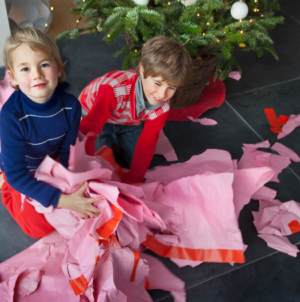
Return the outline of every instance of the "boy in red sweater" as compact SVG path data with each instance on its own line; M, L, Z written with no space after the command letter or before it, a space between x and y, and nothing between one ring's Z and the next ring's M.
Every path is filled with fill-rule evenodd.
M142 50L141 60L137 70L138 74L130 71L114 71L94 80L84 89L79 98L82 106L88 113L81 121L79 131L88 136L86 147L87 154L94 155L95 151L95 142L99 133L100 144L112 148L112 143L116 143L120 148L125 160L128 164L130 169L125 178L126 183L137 183L142 181L153 156L158 139L160 130L164 127L170 108L169 102L178 87L182 85L190 74L191 66L191 59L181 44L164 36L158 36L147 41Z

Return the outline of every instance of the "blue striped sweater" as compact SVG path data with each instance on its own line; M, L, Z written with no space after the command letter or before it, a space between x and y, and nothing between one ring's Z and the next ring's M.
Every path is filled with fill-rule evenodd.
M14 189L23 194L40 202L43 206L47 207L51 205L56 206L61 193L60 190L35 179L33 174L47 154L54 159L59 157L62 165L67 167L69 158L70 144L74 145L77 137L81 116L81 107L79 101L72 95L64 91L60 83L57 87L50 100L43 104L38 104L31 101L25 94L20 91L15 91L3 107L0 113L0 133L1 141L0 166L2 171L4 171L8 182Z

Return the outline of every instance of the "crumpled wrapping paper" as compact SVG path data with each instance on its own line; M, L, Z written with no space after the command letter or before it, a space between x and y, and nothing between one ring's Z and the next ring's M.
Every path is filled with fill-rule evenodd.
M170 272L156 259L144 253L145 247L160 255L169 258L180 266L196 266L203 261L214 262L244 262L244 245L237 221L239 212L245 204L249 202L252 195L274 176L274 168L265 166L261 167L237 169L236 161L231 159L229 152L218 150L208 150L202 154L192 157L190 161L165 167L158 167L147 172L148 183L133 185L121 183L112 163L106 161L98 156L87 156L84 151L85 137L71 148L69 171L47 156L36 172L37 178L59 188L66 194L72 193L81 186L84 181L88 181L86 196L101 196L102 200L93 205L102 210L99 217L87 220L81 219L80 214L64 209L50 207L46 209L37 202L26 197L23 202L31 202L57 230L53 233L40 240L28 249L0 264L0 296L5 297L6 301L13 301L13 296L22 292L18 301L54 301L58 298L67 301L153 301L146 289L161 289L170 291L176 302L185 301L184 283ZM25 276L26 280L19 284L20 276Z

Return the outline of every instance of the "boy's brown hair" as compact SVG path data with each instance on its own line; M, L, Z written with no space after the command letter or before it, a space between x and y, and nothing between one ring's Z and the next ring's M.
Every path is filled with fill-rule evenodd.
M176 41L170 39L165 36L157 36L147 41L142 49L141 53L141 57L140 64L142 64L144 71L144 78L147 78L148 76L155 77L160 76L166 82L171 86L177 87L182 86L187 79L190 75L191 71L191 59L189 55L185 49L183 45Z
M22 44L27 44L34 51L40 51L45 53L53 58L56 63L58 68L62 73L62 74L57 81L61 82L65 81L66 75L64 69L64 63L63 63L60 55L59 50L54 39L48 35L42 32L38 29L33 27L23 27L25 28L20 28L14 31L11 36L5 42L3 49L3 59L6 69L10 71L12 76L14 75L14 68L12 58L12 53L16 48ZM19 85L14 86L11 84L12 87L19 90Z

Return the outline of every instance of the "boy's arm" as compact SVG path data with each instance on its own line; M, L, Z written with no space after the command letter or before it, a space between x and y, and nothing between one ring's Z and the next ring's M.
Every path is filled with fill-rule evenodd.
M73 102L72 110L69 122L70 126L69 130L66 134L62 143L58 151L58 156L62 165L67 168L68 167L68 163L70 151L70 145L75 145L76 139L78 134L79 126L81 118L81 107L80 103L76 98L72 96L73 100L74 104Z
M145 121L143 130L138 140L135 150L132 162L130 169L125 178L125 182L130 183L138 183L142 182L145 174L149 166L153 156L159 136L159 133L164 126L166 122L168 115L168 111L153 120L147 120Z
M90 132L94 133L94 135L88 135L86 146L86 154L93 156L95 153L95 142L97 138L97 134L99 134L102 130L104 125L112 114L112 111L116 109L116 103L114 94L112 88L108 85L104 85L106 86L101 86L98 92L95 100L92 107L86 116L82 119L80 124L79 131L86 135Z
M4 171L8 182L14 189L23 194L40 202L43 206L47 207L51 205L56 206L59 198L61 194L60 190L49 185L34 178L34 174L28 174L27 164L25 160L25 149L26 143L17 119L13 115L12 113L2 110L0 114L0 127L2 160L4 164Z

